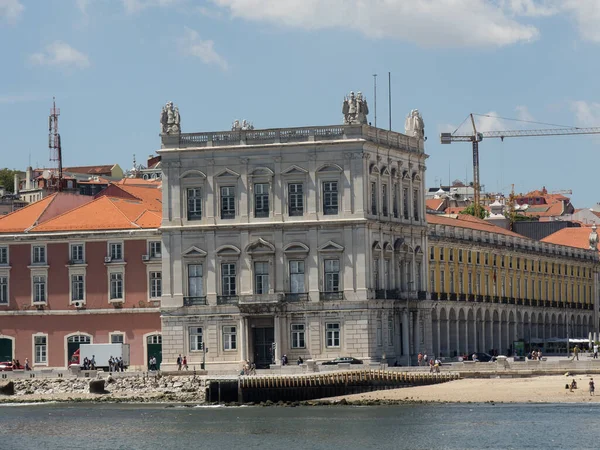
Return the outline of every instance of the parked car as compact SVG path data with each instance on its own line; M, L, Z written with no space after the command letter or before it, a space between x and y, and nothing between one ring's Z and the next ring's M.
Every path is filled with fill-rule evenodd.
M5 362L0 362L0 372L3 371L12 371L13 369L13 365L12 361L3 361ZM25 369L20 365L19 365L15 368L20 369Z
M324 365L336 365L340 363L355 364L363 364L363 361L352 357L339 357L330 361L326 361L321 364Z
M496 361L496 357L484 352L476 352L471 355L471 360L475 361L484 362L494 362Z

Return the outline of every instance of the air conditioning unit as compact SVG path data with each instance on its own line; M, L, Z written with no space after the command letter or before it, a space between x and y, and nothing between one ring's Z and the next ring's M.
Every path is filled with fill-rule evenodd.
M149 261L150 259L150 255L142 255L142 260L145 261Z
M104 262L106 263L110 263L112 260L113 259L109 256L108 256L104 258Z
M84 307L84 303L80 301L77 301L72 304L78 309L82 308Z

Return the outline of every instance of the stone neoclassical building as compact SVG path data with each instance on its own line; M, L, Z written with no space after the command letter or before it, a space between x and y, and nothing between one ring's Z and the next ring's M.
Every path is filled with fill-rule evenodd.
M567 335L571 338L588 339L589 333L598 332L598 272L599 260L597 246L598 239L595 228L574 229L589 245L577 247L533 240L468 215L441 216L428 214L428 289L431 300L431 344L425 343L422 350L432 352L436 355L453 356L494 350L501 354L511 354L515 341L522 341L525 348L543 348L545 353L565 352ZM555 242L575 242L564 238Z
M205 357L208 369L232 369L247 359L265 368L286 354L290 362L298 358L321 360L350 355L368 361L406 361L409 354L418 348L409 344L430 332L423 329L431 314L416 307L418 298L425 299L427 266L424 185L425 163L423 121L416 110L407 119L405 134L374 128L366 123L367 105L359 94L344 101L344 125L255 130L251 125L235 123L231 131L180 133L178 111L170 103L163 109L162 126L163 209L163 291L161 311L163 336L163 368L173 367L179 354L187 356L189 365L198 367Z

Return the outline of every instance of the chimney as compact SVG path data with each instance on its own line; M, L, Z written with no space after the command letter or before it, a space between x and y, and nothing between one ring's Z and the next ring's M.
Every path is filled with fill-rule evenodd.
M26 170L26 182L25 189L28 190L32 189L32 167L30 166L28 166Z
M14 175L14 188L13 190L15 195L18 195L19 193L19 175L20 174L16 173Z

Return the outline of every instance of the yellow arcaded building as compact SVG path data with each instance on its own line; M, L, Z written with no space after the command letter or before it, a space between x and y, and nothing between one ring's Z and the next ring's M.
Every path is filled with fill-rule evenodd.
M542 348L546 354L564 349L567 337L585 339L598 329L597 308L598 237L595 228L578 228L579 241L586 234L587 245L583 248L563 244L564 238L554 242L553 234L543 241L536 241L469 215L452 215L448 216L428 214L428 287L432 303L429 332L427 324L423 324L423 336L420 343L422 351L444 356L470 355L474 352L493 352L512 356L515 350L514 341L521 341L524 348ZM431 346L428 341L426 334L431 334Z

